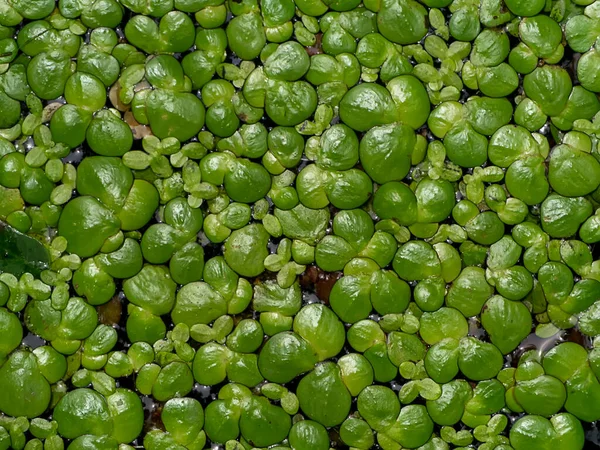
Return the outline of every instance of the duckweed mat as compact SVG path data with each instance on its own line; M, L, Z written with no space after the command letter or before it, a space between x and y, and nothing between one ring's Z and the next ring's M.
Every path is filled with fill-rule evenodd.
M600 448L600 251L600 52L600 0L58 0L0 0L0 450L122 450L381 449L578 450Z

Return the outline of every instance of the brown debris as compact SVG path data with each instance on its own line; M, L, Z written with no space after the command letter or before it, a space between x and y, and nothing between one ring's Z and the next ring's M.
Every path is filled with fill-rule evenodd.
M148 433L149 431L156 430L166 431L165 427L162 421L161 414L162 414L163 404L157 402L153 402L149 407L145 404L144 411L145 415L144 426L144 434Z
M109 302L104 304L97 307L98 314L100 323L109 326L115 326L119 324L121 319L122 313L122 304L118 296L116 294Z
M124 112L130 110L130 105L127 105L121 102L120 97L120 93L121 89L120 84L117 80L117 82L113 84L109 91L109 98L113 107L119 111Z
M152 135L152 131L150 127L146 125L140 124L135 118L131 111L127 111L124 116L124 120L130 127L133 134L134 139L138 140L144 138L145 136Z
M322 44L322 33L318 33L314 36L316 37L316 41L314 45L312 46L306 47L306 50L309 56L312 56L317 54L321 54L323 53Z
M51 102L46 105L43 110L42 115L42 122L45 123L49 122L54 114L59 108L63 106L63 103L59 102Z
M310 265L300 277L300 284L303 289L314 290L318 298L328 304L331 291L334 285L342 276L342 272L326 272L314 265Z
M152 89L152 88L151 84L147 81L146 80L142 80L134 86L134 91L135 93L139 92L143 90Z

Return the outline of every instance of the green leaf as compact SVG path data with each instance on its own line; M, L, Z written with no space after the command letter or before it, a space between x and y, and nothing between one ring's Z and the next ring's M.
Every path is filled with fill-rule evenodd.
M0 272L7 272L19 277L23 274L28 272L38 278L41 272L49 267L50 257L46 248L42 243L35 239L19 232L4 222L0 221Z

